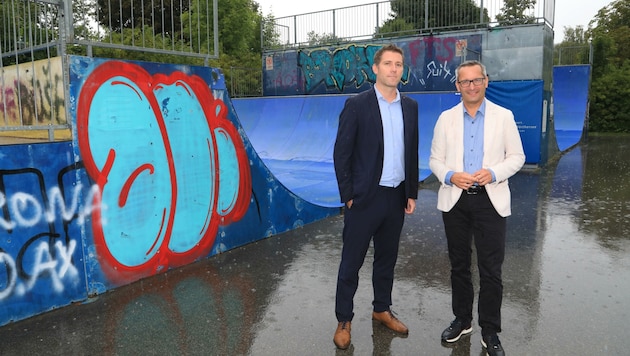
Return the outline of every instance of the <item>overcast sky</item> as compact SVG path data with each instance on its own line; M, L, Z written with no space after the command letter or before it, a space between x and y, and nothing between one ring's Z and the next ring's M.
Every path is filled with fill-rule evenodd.
M555 37L554 42L558 43L562 41L564 31L564 27L574 27L581 25L586 29L589 23L600 9L612 2L611 0L556 0L555 24L554 29ZM319 0L315 1L293 0L256 0L261 6L262 12L266 15L272 12L275 18L337 8L375 2L377 1L355 0Z

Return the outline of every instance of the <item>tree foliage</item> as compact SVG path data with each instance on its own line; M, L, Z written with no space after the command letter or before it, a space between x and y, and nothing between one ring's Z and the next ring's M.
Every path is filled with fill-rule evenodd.
M259 18L259 24L257 27L262 29L262 37L264 41L261 45L260 51L266 48L280 48L283 44L283 39L287 38L287 45L289 41L288 36L289 34L288 29L284 29L285 33L282 33L281 32L279 27L273 14L269 14L266 16ZM287 37L282 36L286 33Z
M496 18L500 25L514 25L535 23L536 19L533 15L526 14L527 11L534 9L537 1L535 0L505 0L500 14L498 14Z
M489 17L486 9L481 10L473 0L453 0L449 7L445 7L441 1L427 0L391 0L392 18L386 21L379 29L377 33L379 37L385 36L392 33L408 32L413 29L417 30L446 28L453 29L464 28L481 23L485 23L489 22Z
M379 28L378 32L373 36L376 38L389 37L393 37L403 35L406 33L414 33L417 29L413 23L409 23L403 18L394 18L388 20Z
M590 110L590 122L589 129L593 131L607 131L630 132L630 103L629 99L630 91L628 84L630 77L630 0L616 0L600 10L589 25L588 35L592 41L593 51L593 71L590 98L591 103Z
M53 7L28 1L22 2L0 1L0 49L2 65L6 66L46 58L57 53L56 42L58 35L57 30L49 30L44 24L49 23L56 23L57 13L52 11ZM39 47L33 50L35 46Z
M181 18L182 13L189 11L189 1L171 0L150 1L140 0L119 0L115 1L107 0L97 0L98 12L98 20L101 25L110 29L115 32L120 32L125 28L141 28L146 25L153 25L154 32L159 34L163 33L172 35L181 30L182 23Z
M309 46L315 46L326 45L339 44L345 42L345 40L339 37L332 33L327 33L319 34L314 31L309 31L307 34L307 41Z
M590 98L591 102L590 111L590 120L589 130L597 132L630 132L630 100L628 100L630 93L630 61L626 60L620 67L613 66L609 66L608 72L596 79L592 81Z
M582 25L574 27L564 27L564 41L554 47L554 65L565 65L588 64L591 62L591 47L587 36L587 32Z
M262 64L261 24L275 22L273 15L263 16L255 0L218 0L218 45L219 59L205 63L203 58L173 54L166 54L161 50L202 54L215 54L213 1L165 0L156 1L138 0L72 0L73 39L129 46L139 50L134 50L97 45L92 47L92 55L100 57L180 64L211 65L223 69L228 83L233 83L230 68L235 67L260 69ZM55 44L60 35L61 24L58 12L49 11L55 6L44 7L37 2L25 1L0 1L0 42L3 66L44 58L56 55ZM67 49L68 54L86 55L88 48L69 41ZM279 46L279 33L270 26L272 32L265 35L266 46ZM32 52L28 48L50 42L52 46ZM243 77L234 79L249 82L256 81L261 88L260 78Z

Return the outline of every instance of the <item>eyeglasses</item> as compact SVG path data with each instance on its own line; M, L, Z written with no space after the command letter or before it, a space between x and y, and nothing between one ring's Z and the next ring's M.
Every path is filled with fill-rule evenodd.
M486 78L474 78L476 79L468 80L464 80L458 81L459 84L464 87L469 87L471 83L475 86L477 86L481 85Z

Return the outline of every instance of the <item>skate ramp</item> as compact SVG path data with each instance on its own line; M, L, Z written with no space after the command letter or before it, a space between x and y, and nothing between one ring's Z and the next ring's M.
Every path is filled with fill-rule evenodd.
M577 65L575 66L557 66L553 68L553 73L554 119L556 140L560 151L564 151L577 144L580 140L586 125L588 105L591 65Z
M329 207L340 207L341 205L333 164L333 152L338 123L338 117L349 94L332 96L288 97L271 97L240 99L232 99L232 104L249 139L257 153L275 177L293 193L314 204Z
M232 102L241 124L256 151L275 177L293 193L311 203L327 207L341 207L340 199L333 164L333 152L338 124L338 117L343 108L345 101L352 95L324 95L318 96L269 97L253 98L233 98ZM441 111L451 107L460 101L460 97L454 93L417 94L405 93L418 102L420 107L419 128L419 180L424 180L431 174L428 164L433 127Z

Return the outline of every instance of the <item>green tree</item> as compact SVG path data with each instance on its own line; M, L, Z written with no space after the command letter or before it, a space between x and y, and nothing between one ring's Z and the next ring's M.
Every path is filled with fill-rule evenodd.
M307 34L307 41L309 46L318 46L325 45L338 44L342 43L346 41L332 33L327 33L319 34L314 31L309 31Z
M181 31L182 22L181 15L190 10L188 5L197 3L197 2L174 0L146 1L148 0L97 0L98 12L98 22L103 26L110 29L115 32L120 32L125 28L141 28L147 25L153 25L153 29L156 34L168 34L172 36Z
M51 23L56 23L57 14L51 11L49 5L23 1L0 1L0 49L2 64L4 66L46 58L56 53L55 41L58 37L58 28L49 28ZM31 50L34 45L39 48Z
M458 29L469 28L479 24L489 22L489 17L486 9L481 10L472 0L453 0L450 7L446 7L441 1L429 0L394 0L390 1L393 18L388 20L378 29L377 33L383 37L388 33L404 31L408 33L411 28L416 30L441 28Z
M260 42L259 37L260 37L259 4L251 0L219 0L219 30L220 48L226 53L236 55L253 51L255 43Z
M535 16L525 14L529 10L533 10L536 4L537 0L505 0L502 8L501 9L501 13L496 16L496 20L501 25L509 25L530 24L535 23L536 19Z
M630 133L630 99L630 87L628 84L630 81L630 61L626 60L621 67L609 66L609 72L593 80L591 87L590 102L590 121L589 130L596 132L623 132Z
M590 110L591 121L589 127L590 131L609 131L630 132L630 119L628 115L630 108L628 79L630 80L630 22L630 0L616 0L599 10L597 14L589 24L588 34L591 39L593 47L593 72L590 99L591 103Z
M394 18L388 20L379 28L379 32L374 35L375 38L393 37L398 36L404 35L407 33L414 33L417 29L413 23L408 23L402 18Z
M615 0L605 7L599 10L595 17L589 24L589 34L595 46L595 51L594 55L603 61L606 66L610 65L621 67L626 60L630 59L630 0ZM609 69L603 66L602 70Z
M259 16L259 27L262 33L262 41L263 41L260 45L260 52L265 49L270 49L279 48L283 45L283 41L286 37L288 45L288 29L282 28L286 32L282 33L273 14L269 14L266 16Z
M96 35L93 26L92 19L94 19L96 15L96 0L72 0L73 8L73 23L74 39L94 39Z
M571 27L564 27L564 38L562 42L554 46L554 65L590 64L591 58L590 56L591 48L587 33L583 26L576 26L575 28Z

